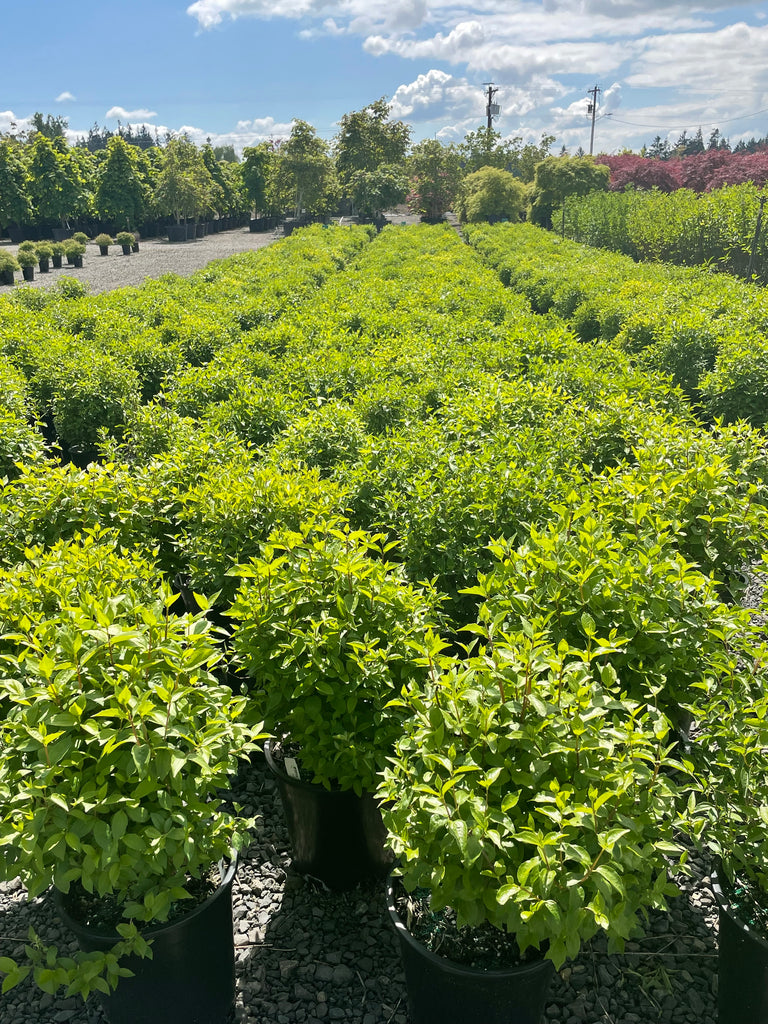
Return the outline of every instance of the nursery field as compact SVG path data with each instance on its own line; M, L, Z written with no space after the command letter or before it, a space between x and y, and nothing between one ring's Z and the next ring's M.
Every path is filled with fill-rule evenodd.
M569 197L564 213L562 207L553 214L553 223L574 241L621 252L636 259L662 261L685 266L708 266L748 279L753 275L764 285L768 279L768 239L762 214L765 198L763 187L748 183L719 187L703 193L680 187L668 192L649 187L623 191L595 192L579 197Z
M698 878L727 851L723 883L762 887L768 874L762 834L768 790L766 660L759 615L743 606L746 566L758 572L768 537L768 397L767 302L762 289L699 271L635 264L523 225L468 226L465 242L447 226L308 228L265 248L214 262L187 278L171 276L89 297L76 285L0 297L0 697L5 713L0 730L0 877L41 895L50 885L117 896L128 922L164 920L189 875L274 826L212 813L204 795L225 788L265 735L291 736L307 778L331 788L379 793L386 830L408 888L430 890L433 911L451 906L461 925L507 930L521 948L544 950L564 978L593 939L620 951L645 913L660 922L693 850ZM604 990L572 1018L560 996L548 1002L548 1020L635 1022L642 999L625 1000L610 968ZM689 1007L670 981L673 1003L650 999L644 1021L714 1021L714 982ZM85 992L100 985L39 954L31 972L45 991ZM26 986L21 950L0 948L0 972ZM368 1024L406 1018L383 999L366 1005ZM299 998L278 1019L315 1020Z

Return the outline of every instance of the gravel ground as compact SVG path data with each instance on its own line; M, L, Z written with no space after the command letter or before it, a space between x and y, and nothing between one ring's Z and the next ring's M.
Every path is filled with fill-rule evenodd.
M405 987L396 941L388 920L383 885L359 886L347 894L331 894L291 870L289 844L276 787L264 763L246 766L232 787L246 814L261 815L261 825L238 871L234 889L234 918L237 949L237 987L236 1018L242 1024L324 1024L332 1020L355 1024L408 1024ZM603 941L597 938L555 976L546 1006L543 1024L716 1024L717 912L707 866L693 858L691 878L678 879L682 894L673 901L669 914L651 914L645 936L629 943L623 955L608 955ZM84 267L38 275L33 287L48 287L65 273L87 282L93 293L140 282L170 272L188 274L214 259L267 244L280 235L258 235L240 229L173 246L165 241L142 241L139 253L124 258L118 250L104 258L88 250ZM28 981L0 997L1 1024L106 1024L98 1002L44 995ZM11 954L16 938L24 939L31 924L45 941L58 943L60 952L74 949L46 895L29 903L19 882L0 884L0 955ZM755 606L759 587L751 585L744 604Z
M247 227L208 235L202 238L180 243L171 243L166 239L140 239L139 252L124 257L120 246L111 246L107 257L101 257L97 245L89 242L81 269L65 265L60 269L41 274L36 268L34 282L23 285L20 272L16 273L16 283L12 286L0 286L0 295L11 293L13 289L22 286L49 289L63 277L73 277L86 285L91 295L121 287L139 285L147 278L155 279L167 273L174 273L185 276L215 260L237 253L261 248L281 237L283 232L251 233ZM18 246L7 244L2 247L15 254Z

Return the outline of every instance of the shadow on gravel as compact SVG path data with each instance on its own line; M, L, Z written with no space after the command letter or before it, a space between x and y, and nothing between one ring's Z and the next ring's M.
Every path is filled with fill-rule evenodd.
M290 867L290 852L276 785L264 769L253 766L253 778L260 778L263 827L256 843L261 855L261 864L247 862L239 874L240 894L246 913L235 924L239 954L245 947L253 950L249 960L238 964L238 1019L249 1024L319 1024L331 1021L345 1021L357 1024L407 1024L405 989L396 939L388 920L383 882L358 886L346 893L330 892L318 881L295 874Z
M627 943L624 954L609 954L604 937L598 936L587 945L579 957L564 966L554 980L544 1019L547 1024L717 1024L717 978L716 905L709 887L709 879L702 868L694 862L692 879L677 879L682 893L670 902L669 913L651 912L644 935Z

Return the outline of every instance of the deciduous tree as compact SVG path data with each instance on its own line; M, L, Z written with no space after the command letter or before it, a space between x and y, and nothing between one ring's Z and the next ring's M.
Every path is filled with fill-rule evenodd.
M607 190L609 181L610 173L606 165L596 164L591 156L583 157L548 157L536 166L531 205L531 219L534 223L551 228L552 214L555 207L563 203L571 195L584 195L595 190Z
M131 229L142 219L145 205L145 191L141 178L135 149L128 145L120 136L113 136L107 143L107 156L99 169L95 192L95 202L97 215L104 220L112 221L117 229Z
M462 180L461 158L454 146L445 146L435 139L427 139L414 146L408 161L408 170L411 181L411 192L408 199L410 209L429 221L437 221L453 206Z
M339 131L334 140L334 150L337 172L342 189L349 195L352 177L357 171L374 172L382 165L400 165L404 163L410 139L410 127L401 121L389 120L391 108L383 96L360 110L343 115L340 121Z
M514 221L519 220L525 208L526 196L525 186L509 172L493 167L484 167L464 178L457 203L457 212L462 222L497 221L503 219Z

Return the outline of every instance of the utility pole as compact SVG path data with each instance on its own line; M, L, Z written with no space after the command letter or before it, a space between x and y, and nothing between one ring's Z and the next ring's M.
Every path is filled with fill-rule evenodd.
M587 91L587 95L592 97L588 104L587 115L591 115L591 128L589 154L592 157L593 151L595 124L597 105L597 98L601 90L596 84L592 89Z
M500 112L500 108L499 104L493 102L493 98L498 91L498 87L493 88L493 83L483 83L488 87L486 92L487 100L486 108L487 126L488 133L491 134L493 118L498 116Z

